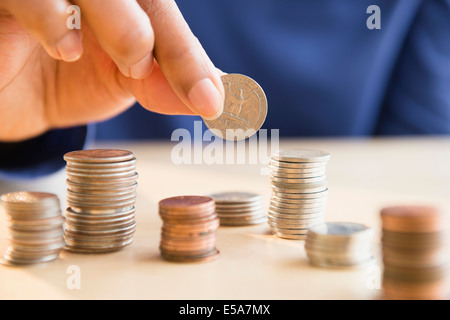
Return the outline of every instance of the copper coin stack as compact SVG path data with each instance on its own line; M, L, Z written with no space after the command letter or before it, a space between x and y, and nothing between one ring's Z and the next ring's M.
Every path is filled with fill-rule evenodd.
M64 246L63 229L64 218L61 212L59 199L55 194L39 192L14 192L1 195L1 199L7 216L7 224L9 232L9 238L10 244L3 256L3 262L6 264L16 265L21 264L31 264L51 261L58 258L61 250Z
M219 220L215 211L215 204L213 199L209 197L199 196L179 196L164 199L159 202L159 214L163 222L160 245L160 252L162 257L168 261L179 262L206 262L214 260L219 256L219 252L216 248L216 233L219 226Z
M220 220L220 226L246 226L260 224L268 221L263 209L262 197L258 194L246 192L223 192L209 195L215 202L216 212Z
M106 149L95 149L69 152L64 157L67 163L66 167L67 181L67 201L65 235L66 249L73 252L84 253L102 253L120 250L133 242L136 227L135 214L135 206L137 182L136 159L132 152L124 150Z
M269 209L268 218L269 224L272 231L276 236L287 239L300 240L304 240L309 227L317 223L323 222L325 209L328 196L327 180L325 170L327 163L330 158L330 153L318 150L300 149L283 149L274 153L270 162L272 195Z
M405 206L384 208L381 212L382 226L382 245L384 269L383 278L383 289L385 298L396 300L431 300L448 298L447 277L447 272L449 264L448 226L446 217L434 207Z

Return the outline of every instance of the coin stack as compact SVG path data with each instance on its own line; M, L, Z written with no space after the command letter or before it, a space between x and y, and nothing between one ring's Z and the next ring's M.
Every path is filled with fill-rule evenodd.
M301 240L305 239L308 228L314 224L323 222L324 213L328 195L327 183L325 171L326 164L330 157L329 153L317 150L299 149L288 149L284 150L280 150L274 153L270 162L272 194L268 216L269 224L273 233L279 237L288 239Z
M103 149L68 152L64 157L67 163L66 170L67 178L67 201L65 235L66 249L73 252L84 253L102 253L116 251L129 245L133 242L136 225L135 218L135 204L137 183L136 160L132 152L124 150Z
M407 206L398 206L381 209L382 231L382 247L384 268L383 279L383 289L385 298L396 300L427 300L448 299L447 279L449 262L449 245L448 222L446 218L438 209L431 207Z
M3 263L12 265L29 264L52 261L59 257L60 250L64 247L63 228L64 217L62 216L59 199L56 195L50 193L34 192L14 192L1 195L1 200L7 215L7 224L9 232L9 238L10 244L3 256Z
M314 225L308 230L305 242L305 249L308 257L311 264L323 267L352 267L365 265L373 260L371 249L371 243L373 236L373 230L363 224L344 222L328 222Z
M264 213L262 201L262 197L258 194L246 192L225 192L209 195L215 202L216 212L220 220L220 226L245 226L263 223L267 221L266 215Z
M163 222L160 245L160 252L162 257L168 261L179 262L206 262L214 260L219 256L219 251L215 248L216 240L216 232L219 226L219 220L215 211L215 206L214 201L211 197L197 196L179 196L164 199L159 202L159 213Z

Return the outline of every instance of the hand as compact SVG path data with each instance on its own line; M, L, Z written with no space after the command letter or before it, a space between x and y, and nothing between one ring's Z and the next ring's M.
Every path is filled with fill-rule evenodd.
M224 92L219 70L215 68L198 41L192 33L173 0L75 0L70 3L65 0L0 0L0 141L17 141L33 137L53 128L74 126L107 119L124 111L136 101L151 111L167 114L198 114L206 118L216 118L222 111ZM66 10L73 3L81 8L81 30L67 28L66 23L70 15Z

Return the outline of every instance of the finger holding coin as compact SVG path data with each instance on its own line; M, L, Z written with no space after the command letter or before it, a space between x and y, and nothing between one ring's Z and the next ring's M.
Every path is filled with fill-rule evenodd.
M256 133L261 127L266 119L268 108L266 96L263 90L256 81L244 75L238 74L224 74L221 78L223 82L225 93L224 106L222 115L218 118L214 120L203 119L206 125L214 135L223 139L237 141L247 139Z

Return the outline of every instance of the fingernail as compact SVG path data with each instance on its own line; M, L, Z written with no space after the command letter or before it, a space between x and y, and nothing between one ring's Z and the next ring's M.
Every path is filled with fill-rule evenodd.
M131 78L138 79L144 79L149 76L152 71L153 67L153 56L152 51L145 56L145 57L135 64L130 67L129 70L129 75Z
M196 110L198 114L207 120L213 120L217 118L222 114L223 108L223 101L221 96L219 92L210 79L206 78L196 83L189 92L188 97L193 106Z
M78 32L70 31L56 44L56 48L62 60L69 62L75 61L80 58L83 49L81 40L77 33Z

